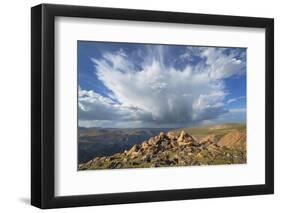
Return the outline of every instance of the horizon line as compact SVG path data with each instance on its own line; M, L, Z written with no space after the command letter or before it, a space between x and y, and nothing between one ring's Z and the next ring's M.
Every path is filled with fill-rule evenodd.
M173 129L188 128L205 127L211 126L224 125L232 125L239 124L243 125L243 124L247 125L247 122L228 122L230 123L225 123L209 124L192 126L188 127L184 126L178 127L109 127L93 126L89 127L81 126L78 125L77 128L84 128L88 129L93 128L110 129Z

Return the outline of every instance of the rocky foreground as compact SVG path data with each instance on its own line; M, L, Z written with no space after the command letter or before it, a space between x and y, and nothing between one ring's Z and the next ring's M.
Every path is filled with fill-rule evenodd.
M197 139L186 132L182 130L180 133L174 132L169 132L166 134L162 132L157 136L151 137L148 141L144 141L143 143L134 145L131 149L122 153L117 153L111 156L103 157L97 157L83 164L79 164L79 170L104 169L135 168L160 167L177 166L209 165L230 164L241 164L246 163L246 132L235 130L226 134L217 141L215 135L209 135L201 139Z

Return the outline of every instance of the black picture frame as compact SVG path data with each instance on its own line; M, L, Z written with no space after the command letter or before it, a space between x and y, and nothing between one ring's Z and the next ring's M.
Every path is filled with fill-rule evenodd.
M51 208L70 207L114 204L148 202L189 199L208 198L269 194L274 193L274 20L270 18L264 18L233 16L155 11L123 9L119 9L96 7L55 5L51 4L42 4L31 8L31 204L42 209ZM185 189L122 193L102 194L63 196L57 197L54 195L55 183L54 159L55 111L54 58L54 21L57 16L124 20L154 22L191 24L244 27L257 28L264 28L266 33L265 64L266 105L265 152L265 184L257 185L235 186L216 187L210 188Z

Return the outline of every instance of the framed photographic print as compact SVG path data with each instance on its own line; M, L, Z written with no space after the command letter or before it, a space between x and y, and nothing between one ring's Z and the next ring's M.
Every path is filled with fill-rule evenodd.
M32 120L31 161L31 204L41 208L52 208L97 205L146 202L249 195L272 194L274 189L274 20L269 18L246 17L108 8L43 4L31 8L31 59Z

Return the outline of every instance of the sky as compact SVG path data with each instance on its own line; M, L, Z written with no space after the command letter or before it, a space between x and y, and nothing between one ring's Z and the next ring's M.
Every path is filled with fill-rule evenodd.
M84 41L78 41L78 106L79 126L88 127L135 128L174 128L237 122L242 123L246 122L246 48L231 48L176 45L144 44Z

